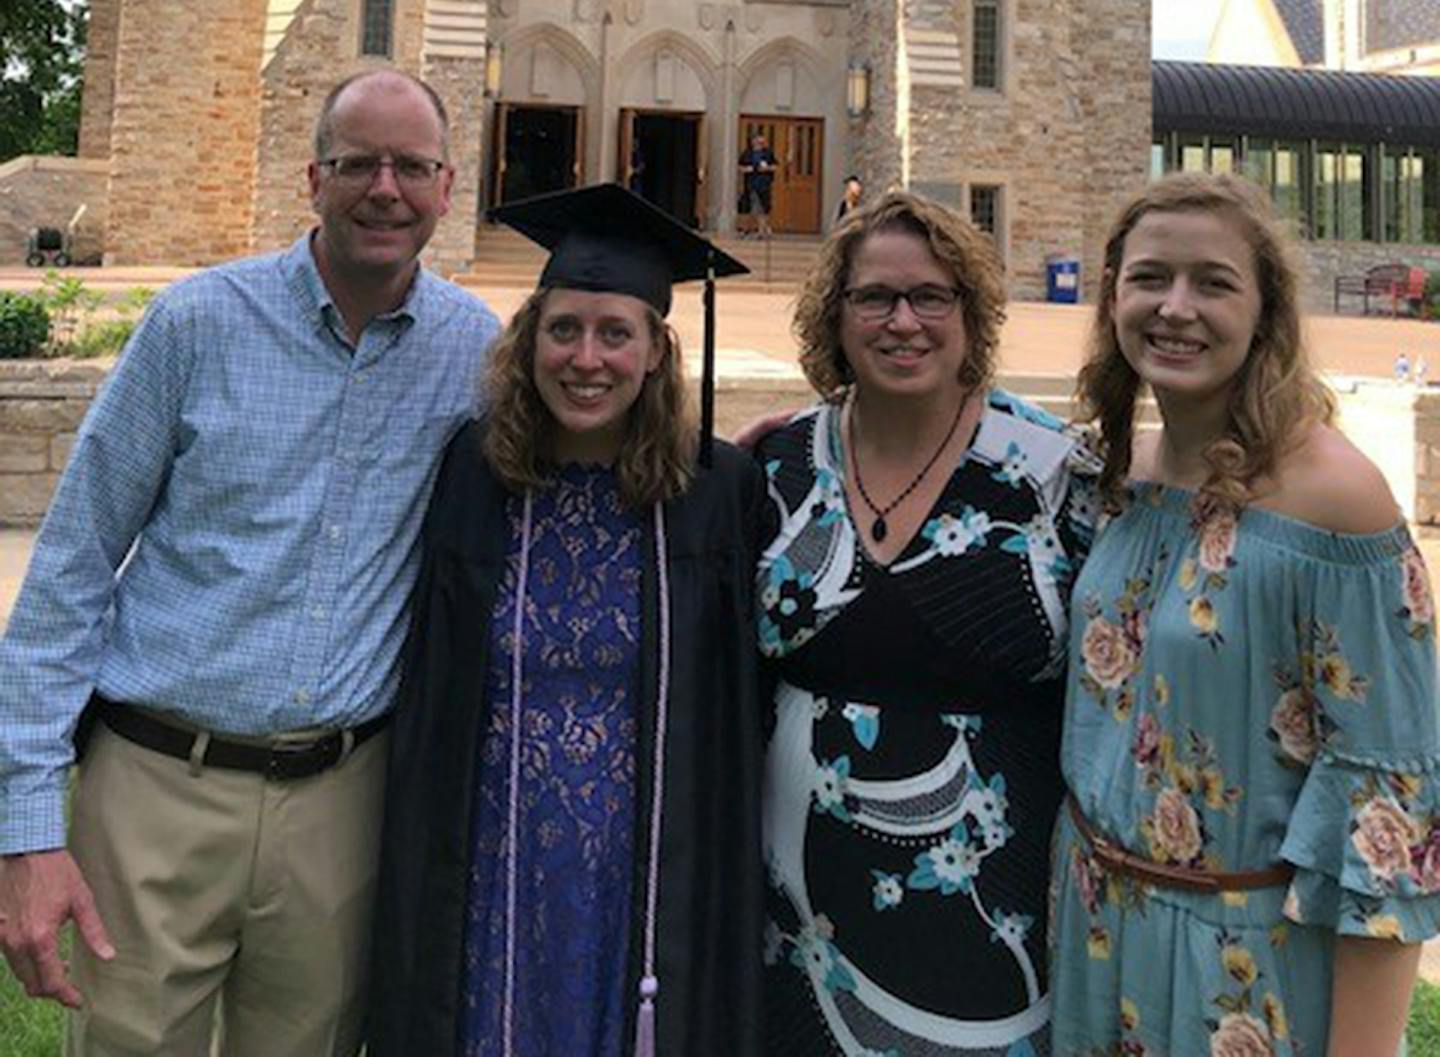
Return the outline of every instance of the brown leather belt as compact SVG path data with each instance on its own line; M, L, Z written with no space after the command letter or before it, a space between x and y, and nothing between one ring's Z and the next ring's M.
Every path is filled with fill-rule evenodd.
M1292 864L1281 862L1265 869L1236 872L1215 872L1153 862L1132 853L1098 833L1085 818L1073 795L1067 795L1067 806L1075 826L1090 848L1097 861L1108 871L1125 875L1154 886L1209 893L1258 889L1288 884L1296 870Z
M298 780L323 772L341 761L345 751L346 734L350 734L350 748L355 748L382 730L391 717L387 713L350 729L321 735L311 740L296 742L278 741L267 744L249 744L211 735L199 762L203 766L254 772L276 781ZM178 759L189 760L199 733L172 725L139 709L111 701L97 693L92 695L91 705L108 728L137 745Z

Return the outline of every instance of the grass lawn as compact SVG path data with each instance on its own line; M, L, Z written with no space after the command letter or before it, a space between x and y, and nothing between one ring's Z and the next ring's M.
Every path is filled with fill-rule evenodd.
M29 1000L7 966L0 960L0 1057L58 1057L62 1049L63 1008L52 1002L37 1002Z
M0 964L0 1057L58 1057L61 1051L62 1011L55 1003L36 1003L28 1000L6 967ZM1420 981L1417 985L1408 1028L1408 1057L1440 1057L1440 987Z

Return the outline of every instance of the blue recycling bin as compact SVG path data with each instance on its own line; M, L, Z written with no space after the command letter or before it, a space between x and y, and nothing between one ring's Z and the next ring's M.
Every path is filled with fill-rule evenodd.
M1062 254L1053 254L1046 257L1047 302L1076 304L1079 299L1079 281L1080 261L1073 256Z

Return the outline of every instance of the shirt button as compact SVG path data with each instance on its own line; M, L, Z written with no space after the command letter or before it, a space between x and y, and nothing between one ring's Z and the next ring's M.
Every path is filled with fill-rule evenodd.
M311 617L315 619L322 619L325 615L325 610L323 606L317 606L311 606L310 613Z
M310 699L310 694L305 690L301 689L296 691L293 695L293 699L296 704L305 705L309 703Z
M339 541L342 535L342 528L338 525L332 525L328 527L328 536L333 541Z

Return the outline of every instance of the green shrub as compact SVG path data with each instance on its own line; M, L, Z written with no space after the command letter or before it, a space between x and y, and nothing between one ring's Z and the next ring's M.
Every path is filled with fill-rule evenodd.
M136 321L131 319L114 319L90 324L67 347L67 354L77 358L91 358L118 355L137 326Z
M0 358L18 359L41 356L49 338L51 327L50 315L42 300L31 295L0 292Z

